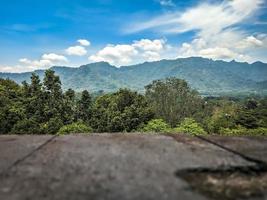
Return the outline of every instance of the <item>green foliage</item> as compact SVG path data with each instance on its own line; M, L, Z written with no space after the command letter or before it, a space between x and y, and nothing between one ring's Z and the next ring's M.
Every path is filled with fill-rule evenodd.
M59 118L61 117L53 117L55 118L50 118L49 121L41 125L41 129L43 133L48 134L56 134L63 125L64 125L61 119Z
M93 131L92 128L86 125L81 122L77 122L75 123L71 123L73 124L66 125L60 128L60 130L58 132L59 135L71 134L80 133L91 133Z
M23 119L19 121L13 126L13 127L11 131L11 134L40 134L40 126L37 122L32 119Z
M15 124L19 121L25 117L25 112L24 105L22 101L22 91L19 85L14 82L15 81L0 79L0 134L6 134L10 132Z
M146 89L146 96L151 104L156 115L156 117L163 119L167 122L173 127L180 123L184 118L189 117L193 117L197 113L202 111L203 106L204 102L195 90L192 90L189 86L186 81L175 78L168 78L164 80L153 81L153 83L145 87Z
M125 131L129 132L137 129L140 125L145 123L149 121L153 117L153 113L146 100L144 96L126 89L122 89L117 92L98 97L93 105L92 118L90 121L91 126L98 132L120 132Z
M245 127L251 129L257 128L258 126L258 120L254 112L256 111L246 110L242 110L238 112L238 115L236 121L237 124Z
M185 118L181 123L179 126L174 129L174 132L180 133L184 133L192 135L203 135L207 133L204 130L201 126L201 125L197 123L194 119L190 118Z
M33 73L29 83L23 82L21 86L10 80L0 79L0 134L55 134L58 132L62 134L81 132L92 132L92 127L95 132L127 132L141 130L148 132L181 132L194 135L209 133L213 134L230 135L266 135L267 123L267 98L251 97L245 99L216 97L202 98L182 80L174 78L156 81L146 87L146 96L126 89L122 89L117 92L103 95L100 91L97 97L92 98L91 94L86 90L77 96L74 90L69 89L63 93L61 86L61 81L54 71L49 70L45 72L43 83L37 75ZM177 124L181 124L172 130Z
M207 129L209 133L218 133L220 128L228 128L232 129L236 127L236 124L237 112L239 108L239 106L237 103L227 100L223 99L218 101L217 101L213 108L213 111L210 118L207 121Z
M267 136L267 128L259 127L255 129L249 129L239 126L237 128L233 129L225 128L221 128L219 132L220 135L229 136L240 136L244 135L251 136Z
M69 124L74 122L75 120L75 112L76 106L75 91L71 89L69 89L64 93L63 104L63 111L62 115L64 124Z
M82 99L78 100L77 105L76 120L81 120L87 122L90 120L92 113L92 98L88 91L86 90L85 89L82 93L81 98Z
M159 133L170 132L171 128L170 127L164 120L160 119L152 119L154 120L150 120L142 129L142 131L147 132L154 132Z

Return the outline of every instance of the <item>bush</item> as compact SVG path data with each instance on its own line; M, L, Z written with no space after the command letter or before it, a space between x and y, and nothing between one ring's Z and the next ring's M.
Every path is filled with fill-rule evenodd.
M56 134L63 125L64 125L62 121L59 117L55 117L55 118L48 119L50 120L46 123L42 124L41 128L43 133L46 134Z
M194 119L190 118L185 118L181 123L179 126L174 129L174 132L180 133L184 133L194 135L202 135L207 133L204 130Z
M143 128L142 131L147 132L170 132L170 127L164 120L160 119L152 119L154 120L150 120Z
M13 127L11 131L11 134L40 134L40 127L38 123L31 119L24 119L22 120L17 122Z
M247 135L248 135L255 136L253 135L258 136L267 136L267 128L259 127L260 128L252 129L247 129Z
M60 128L60 131L59 129L58 134L62 135L66 134L79 133L88 133L92 132L92 128L80 122L76 122L78 123L74 123L67 125L66 125Z
M239 126L237 128L233 129L225 128L221 128L219 132L220 135L231 136L243 136L241 135L250 136L266 136L267 134L267 128L260 127L260 128L253 129L249 129Z

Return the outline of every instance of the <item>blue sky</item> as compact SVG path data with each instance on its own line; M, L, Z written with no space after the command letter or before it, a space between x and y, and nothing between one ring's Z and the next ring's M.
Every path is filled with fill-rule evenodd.
M54 65L77 66L88 63L102 61L106 61L118 67L148 61L153 61L166 58L171 59L181 57L200 56L213 59L234 60L252 62L259 60L267 63L267 5L266 0L186 0L96 0L92 1L84 0L71 1L67 0L1 0L0 5L0 71L16 72L29 71L48 68Z

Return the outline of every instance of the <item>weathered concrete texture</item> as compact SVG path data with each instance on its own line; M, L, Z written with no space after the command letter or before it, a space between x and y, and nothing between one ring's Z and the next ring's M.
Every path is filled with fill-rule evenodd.
M244 154L244 155L267 163L267 137L254 137L250 136L236 137L230 137L210 136L205 138L207 138L207 139L223 146Z
M53 137L51 136L21 136L23 137L12 135L4 135L0 136L0 173L4 170L5 170L14 163L18 160L22 158L30 153L35 149L51 138Z
M122 199L126 200L131 199L146 199L144 200L155 199L206 199L206 198L192 191L187 183L175 175L177 170L197 168L218 168L230 166L253 166L254 163L249 162L234 154L199 139L185 136L177 136L174 138L166 136L131 134L95 134L97 135L85 136L79 135L58 137L12 168L0 178L0 199L10 200L47 199L81 200L84 199ZM14 157L16 153L16 144L10 141L10 145L6 145L4 149L8 157ZM28 142L32 144L32 139L21 137L27 147ZM0 139L0 146L3 144ZM20 146L17 151L21 151ZM0 163L4 162L1 158ZM47 140L44 136L43 140Z

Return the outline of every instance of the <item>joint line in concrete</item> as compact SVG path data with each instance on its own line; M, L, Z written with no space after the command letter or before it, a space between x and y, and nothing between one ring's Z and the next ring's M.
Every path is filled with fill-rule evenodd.
M201 140L214 145L222 149L239 156L240 157L247 161L252 162L256 164L262 168L263 168L267 169L267 163L261 160L256 159L248 156L242 153L232 149L220 144L216 143L216 142L201 136L195 136Z
M57 137L59 136L57 135L54 136L50 138L42 144L40 145L36 148L21 158L18 159L13 163L5 169L0 173L0 177L1 177L6 174L9 170L18 165L22 162L26 160L26 159L30 157L35 153L40 150L45 146L52 141Z

